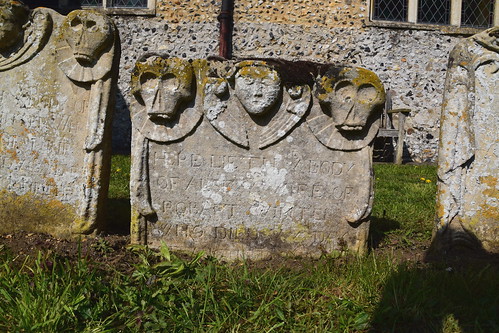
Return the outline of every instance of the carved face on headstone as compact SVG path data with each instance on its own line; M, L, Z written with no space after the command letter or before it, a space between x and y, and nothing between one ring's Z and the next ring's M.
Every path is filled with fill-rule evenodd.
M318 99L321 106L325 112L330 115L337 128L341 131L360 131L366 126L368 119L383 104L385 92L381 83L375 74L368 70L361 68L344 68L339 71L335 70L331 70L319 79L318 85L315 95Z
M180 105L193 97L192 87L193 85L193 68L189 62L178 58L166 59L159 57L152 57L141 63L137 63L135 71L132 78L132 84L134 88L133 94L141 98L145 105L148 116L152 121L159 120L170 120L175 118L179 112Z
M23 34L23 25L27 20L28 13L26 7L21 3L17 1L0 1L0 51L7 50L19 42Z
M235 73L235 94L247 112L252 115L262 115L269 111L276 103L278 101L281 94L281 82L277 71L267 66L254 62L257 64L255 65L251 63L243 66Z
M101 55L106 48L112 41L112 29L109 17L94 11L89 11L77 10L68 14L64 22L64 38L71 48L77 61L83 64L93 64Z

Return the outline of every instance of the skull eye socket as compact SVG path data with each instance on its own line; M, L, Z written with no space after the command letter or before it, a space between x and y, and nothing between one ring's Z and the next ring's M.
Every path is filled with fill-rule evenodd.
M175 75L171 73L168 73L164 75L163 76L161 79L164 89L169 90L177 90L180 86L180 82Z
M158 76L154 73L148 72L144 73L140 76L140 81L141 87L143 92L150 92L154 91L158 84L159 80Z
M378 93L376 88L372 85L368 84L364 84L359 87L357 98L358 98L359 102L367 104L373 103L377 98Z
M256 80L252 77L248 75L241 75L236 77L236 79L238 79L238 81L247 86L248 86L252 85L255 81Z
M97 29L96 22L92 20L88 20L87 22L86 20L86 28L90 31L95 31Z
M140 77L140 82L141 84L145 84L148 81L158 79L158 75L154 73L150 72L144 72Z
M356 90L352 83L348 81L341 81L336 85L335 90L337 98L340 102L347 103L351 103L354 98L356 94Z
M70 23L71 27L75 30L80 30L82 27L82 22L80 18L77 17L70 21Z

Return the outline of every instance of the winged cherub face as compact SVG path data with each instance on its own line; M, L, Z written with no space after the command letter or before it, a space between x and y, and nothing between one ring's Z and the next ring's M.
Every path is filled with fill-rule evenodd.
M264 66L244 66L235 74L235 93L236 95L247 112L252 115L262 115L266 113L275 105L279 98L281 93L281 83L280 78L277 72L271 68Z

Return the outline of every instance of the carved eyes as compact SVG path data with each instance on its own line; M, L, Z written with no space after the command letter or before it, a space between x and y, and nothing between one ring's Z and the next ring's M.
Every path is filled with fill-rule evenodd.
M340 102L346 103L350 103L355 99L361 103L369 104L374 102L376 99L378 94L377 90L373 85L369 84L364 84L359 87L355 86L352 82L348 81L341 81L336 85L335 90L337 98Z
M96 21L92 20L86 20L82 21L79 17L75 17L72 21L71 19L70 25L73 29L77 31L82 29L84 28L87 30L92 32L97 30L97 25Z
M259 83L265 86L271 86L276 84L276 82L274 79L266 77L267 78L260 79L256 79L250 76L240 76L239 79L242 80L242 83L247 86L250 86L256 83Z
M342 81L337 84L335 88L336 94L338 100L345 103L349 103L355 98L356 92L356 87L354 87L352 83L348 81Z
M248 85L252 85L255 81L253 78L249 77L241 77L244 84L250 86Z
M357 94L357 98L361 103L370 104L374 102L377 98L378 93L376 88L373 86L369 84L364 84L366 85L361 85L359 89Z
M140 78L140 83L142 87L142 90L146 92L149 91L151 92L158 88L161 85L163 89L173 91L177 90L180 86L180 82L174 75L170 74L165 75L161 77L154 73L148 72L142 74Z
M145 93L153 93L157 88L159 81L158 77L155 74L151 73L144 73L140 78L140 82L142 90Z

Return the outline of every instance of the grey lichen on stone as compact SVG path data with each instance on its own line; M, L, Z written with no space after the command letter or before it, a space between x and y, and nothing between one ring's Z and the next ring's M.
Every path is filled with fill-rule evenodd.
M499 186L498 181L499 159L499 143L497 136L499 129L499 54L499 27L494 27L460 42L450 54L442 108L438 176L437 226L436 239L441 247L460 245L471 247L482 247L487 251L499 252Z
M46 207L33 207L33 211L54 213L56 206L60 213L58 220L49 225L34 224L30 231L42 231L65 237L74 233L89 233L104 229L103 209L109 174L110 142L109 129L113 108L119 52L117 33L113 23L107 16L95 11L73 11L66 17L46 8L39 8L29 13L19 1L1 1L0 48L1 53L0 62L0 186L3 205L0 209L0 216L12 216L16 211L22 216L21 210L27 200ZM20 221L18 228L26 228L27 224ZM40 217L40 221L50 223L51 219ZM5 42L4 36L9 36L9 42Z
M277 59L252 59L239 61L169 60L192 65L198 94L174 112L170 112L173 99L158 105L153 114L175 114L176 120L169 116L155 123L162 131L173 130L184 123L179 118L187 110L184 106L203 111L204 117L190 132L171 140L159 140L144 130L143 120L147 119L148 102L142 97L144 88L150 80L167 73L152 69L145 69L167 60L145 56L137 64L132 79L132 90L137 101L132 109L133 121L131 196L132 200L132 241L158 247L163 240L170 248L185 251L204 250L211 254L228 259L245 258L264 258L275 254L317 256L334 251L365 252L373 197L371 140L367 140L353 149L332 148L319 142L306 121L313 101L314 78L323 66L315 63L288 62ZM382 98L382 87L377 86L369 107L355 109L354 121L360 116L360 122L352 125L347 113L344 117L355 133L358 125L369 133L379 114L376 107ZM373 81L374 74L369 72L371 79L362 81L358 76L351 78L362 82L356 90L361 95L379 81ZM148 96L160 96L158 85L153 83ZM138 73L152 72L141 79ZM331 105L333 112L343 112ZM364 73L362 69L349 70ZM152 63L145 66L144 59ZM143 118L137 122L139 112ZM147 120L154 123L154 117Z

